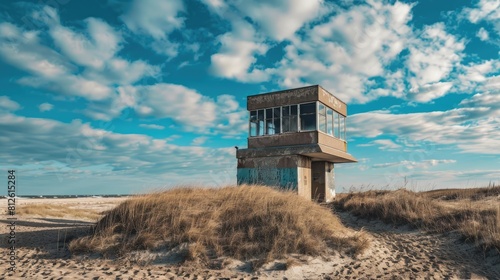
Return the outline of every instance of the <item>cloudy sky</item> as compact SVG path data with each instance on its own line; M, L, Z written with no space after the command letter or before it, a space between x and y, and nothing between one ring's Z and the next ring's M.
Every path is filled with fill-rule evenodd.
M500 0L462 1L396 1L258 0L164 0L107 1L45 0L39 1L3 1L0 5L0 170L16 169L18 177L18 194L84 194L135 193L182 184L222 185L235 182L235 146L245 147L247 134L246 96L254 94L314 84L319 84L348 104L348 150L360 163L336 165L337 191L353 188L396 188L404 186L415 189L486 186L489 182L500 183Z

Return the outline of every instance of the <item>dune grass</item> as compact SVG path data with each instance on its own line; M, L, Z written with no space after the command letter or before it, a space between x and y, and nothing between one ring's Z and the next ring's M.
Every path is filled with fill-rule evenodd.
M490 183L489 186L481 188L456 189L442 189L429 191L422 193L424 195L434 199L445 200L461 200L465 199L476 200L480 200L489 197L496 197L500 195L500 186L493 184L495 183Z
M292 254L320 255L335 250L356 254L368 247L368 240L364 233L345 228L337 217L327 208L306 200L291 192L279 191L271 188L259 186L240 186L215 189L199 188L181 188L132 198L122 203L99 220L92 235L71 241L69 249L74 253L96 252L108 256L119 256L134 250L168 250L182 244L189 244L187 259L202 261L219 257L230 257L242 260L258 259L266 261Z
M16 210L16 214L21 215L37 215L43 217L56 217L60 218L63 217L67 217L82 218L90 220L97 220L101 216L100 214L90 210L77 209L69 207L65 205L45 204L30 204L19 206Z
M488 188L443 190L420 193L413 192L405 189L393 191L371 191L345 194L334 203L334 207L340 210L346 210L363 217L380 219L388 223L401 224L409 224L419 228L436 232L444 232L458 230L466 240L473 241L485 250L493 248L500 252L500 201L496 198L500 192L500 186L486 187ZM451 196L455 200L461 199L450 207L447 203ZM492 196L496 201L482 201L481 199L491 198ZM487 206L481 205L487 203Z

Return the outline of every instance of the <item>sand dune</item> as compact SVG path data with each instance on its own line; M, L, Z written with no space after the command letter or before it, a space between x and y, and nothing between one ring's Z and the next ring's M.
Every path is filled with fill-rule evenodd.
M154 264L140 265L125 259L107 260L90 255L84 256L72 256L67 248L67 242L73 238L85 234L93 223L92 220L74 216L52 217L43 217L35 215L26 215L18 216L16 232L17 244L17 272L8 273L8 249L5 242L2 243L0 258L1 277L8 279L307 279L500 279L500 258L496 252L483 252L476 248L474 244L464 243L458 234L453 232L446 234L430 234L404 226L397 227L375 220L360 219L347 212L338 213L344 225L356 229L364 229L371 239L371 245L363 254L354 259L350 256L337 253L324 257L318 258L296 255L266 264L256 271L250 271L248 263L235 260L224 260L221 269L207 269L195 263L165 264ZM124 198L80 198L71 200L61 199L22 200L17 205L30 204L48 204L65 205L70 208L100 212L110 209ZM0 218L2 237L7 235L7 217L4 212Z

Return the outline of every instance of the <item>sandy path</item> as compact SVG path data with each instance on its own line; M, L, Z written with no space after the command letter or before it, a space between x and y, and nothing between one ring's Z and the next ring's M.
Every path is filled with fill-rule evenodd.
M373 279L377 278L390 279L500 279L500 257L493 252L487 254L478 249L473 244L463 243L457 233L441 234L431 234L411 229L407 226L399 227L388 225L376 220L361 219L347 212L337 212L344 224L357 230L362 228L373 236L371 247L364 255L354 262L343 266L334 276L346 278L353 274L351 270L357 270L358 276Z

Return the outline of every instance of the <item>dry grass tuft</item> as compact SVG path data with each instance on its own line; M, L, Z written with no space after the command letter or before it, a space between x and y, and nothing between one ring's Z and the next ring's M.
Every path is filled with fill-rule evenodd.
M368 218L378 218L388 223L401 224L409 224L427 230L438 232L443 232L456 230L460 232L466 240L473 241L484 250L494 248L500 252L500 201L496 196L500 189L498 186L493 188L441 190L422 193L418 193L402 189L394 191L370 191L343 195L333 204L337 209L349 211L357 215ZM456 201L452 204L442 196L450 197L452 195ZM494 196L493 200L489 199Z
M442 189L430 191L423 193L425 195L429 197L434 199L447 200L461 200L465 199L476 200L480 200L489 197L496 197L500 196L500 186L496 185L493 183L487 187L481 188L457 189Z
M146 249L152 251L167 250L188 243L187 259L207 261L219 257L230 257L242 260L256 259L260 263L285 256L294 253L316 255L326 253L332 249L355 253L359 253L369 244L363 233L357 233L344 227L336 216L327 208L301 198L295 194L260 186L241 186L216 189L190 188L176 189L129 199L106 214L97 224L93 235L74 240L70 245L70 249L73 253L86 252L97 252L107 256L118 256L131 251Z
M19 206L16 210L16 214L21 215L36 215L44 217L65 217L82 218L90 220L97 220L101 215L93 211L71 208L67 206L63 205L45 204L31 204Z

